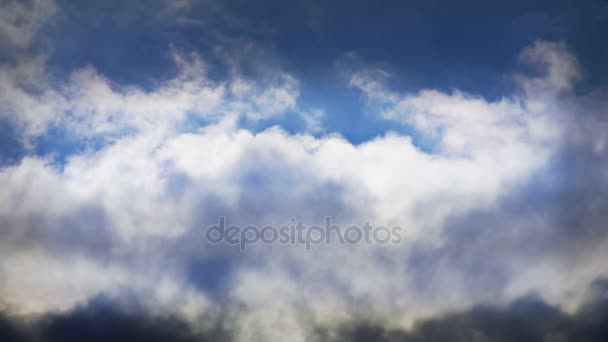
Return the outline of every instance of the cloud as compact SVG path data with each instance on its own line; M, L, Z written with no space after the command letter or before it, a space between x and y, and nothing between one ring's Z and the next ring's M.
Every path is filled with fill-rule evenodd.
M576 59L568 50L564 42L551 42L539 40L532 45L523 50L519 57L520 61L541 67L546 74L544 78L531 80L524 78L520 79L527 91L532 92L546 91L569 92L573 91L575 83L582 78L580 67Z
M521 60L541 66L540 75L536 77L518 76L517 80L522 90L522 94L489 102L482 98L455 90L450 94L431 89L425 89L413 94L402 94L387 88L385 84L389 74L380 70L367 69L357 70L352 73L349 84L363 92L368 99L370 107L388 120L396 121L411 127L426 137L435 137L436 143L431 145L440 153L469 155L491 151L500 153L502 149L518 149L519 144L542 146L560 141L562 137L562 121L567 120L569 114L551 106L559 103L559 96L571 96L575 80L581 77L578 64L574 56L561 44L538 41L532 46L525 49L520 56Z
M3 1L0 5L0 46L7 50L17 48L21 49L29 47L38 32L50 17L52 17L57 11L56 5L54 1L45 0L17 1L9 0Z
M304 116L311 130L318 131L321 114L298 103L299 81L279 68L254 81L234 70L224 81L208 78L208 67L198 54L171 53L179 73L150 89L116 84L90 66L53 78L44 58L33 58L0 71L0 104L4 118L19 127L21 137L32 144L55 128L64 129L81 141L101 138L105 143L68 152L59 167L50 156L30 154L0 170L0 215L1 229L0 296L2 304L20 314L63 312L50 318L50 327L70 316L70 310L100 293L118 297L126 291L145 304L145 310L190 318L225 307L239 307L233 318L236 340L279 340L289 336L301 341L321 322L339 325L362 313L386 326L407 326L424 317L434 317L489 301L506 303L534 291L547 303L574 312L581 306L587 284L608 271L602 263L607 244L601 226L605 197L597 194L606 186L605 162L605 116L601 92L578 96L573 90L580 75L574 56L561 44L539 42L524 50L522 59L542 66L540 75L515 77L520 91L493 102L458 90L448 93L430 89L408 94L390 88L388 73L376 70L355 71L349 84L365 93L368 109L384 118L408 126L429 145L423 147L410 136L388 133L357 145L337 134L290 133L278 126L254 131L241 124L242 119L256 121L279 117L292 110ZM406 236L400 245L322 246L310 252L294 246L255 246L246 254L205 243L202 229L224 215L232 224L284 224L293 216L310 224L320 223L329 214L341 225L370 223L403 226ZM544 194L545 206L523 211L531 202L530 193ZM183 127L194 117L204 122L192 130ZM178 323L151 320L156 326L182 326ZM576 161L580 167L562 168L561 161ZM136 318L134 334L146 333ZM559 238L581 244L571 249ZM567 224L555 219L555 214L565 214ZM74 312L90 317L86 307ZM499 313L496 322L512 320ZM173 336L173 328L158 335ZM465 329L472 324L464 313Z
M207 75L207 67L201 57L194 53L186 54L171 50L171 57L180 71L174 78L164 81L152 90L148 91L136 86L124 86L115 84L91 67L74 70L66 78L59 80L53 79L47 71L46 58L42 56L26 59L14 65L0 66L0 99L1 117L16 126L27 144L57 128L63 129L81 139L93 138L112 139L135 132L163 135L178 133L191 117L215 122L226 117L241 117L254 121L270 119L291 112L300 114L312 129L320 130L317 112L298 106L299 89L297 80L292 76L279 70L274 70L254 82L237 74L224 81L212 81Z
M608 335L606 327L608 316L608 309L602 281L598 279L595 296L577 312L571 315L565 314L558 309L534 297L523 297L503 307L484 305L477 306L467 311L451 313L442 317L420 321L410 330L393 329L369 322L362 321L344 325L337 328L319 328L315 341L399 341L403 342L416 341L514 341L569 341L581 339L587 341L603 341Z
M362 319L331 325L325 324L312 327L305 337L310 341L388 341L398 342L433 341L566 341L582 339L589 342L604 341L608 335L608 303L606 299L605 280L598 279L590 290L588 301L575 314L567 314L533 296L523 297L503 306L489 305L480 305L464 311L453 312L437 318L419 320L411 329L402 329L383 325L379 322ZM134 341L235 341L238 334L235 328L236 321L230 313L216 316L200 316L196 325L176 315L156 315L127 300L119 301L103 296L99 296L67 312L51 313L31 319L4 312L0 315L0 337L6 340L15 341L49 342L54 341Z
M206 322L197 327L193 327L190 323L177 316L171 315L155 315L142 308L138 308L136 304L129 306L103 296L98 296L85 304L63 313L49 313L32 320L25 319L21 317L4 314L0 316L0 336L3 340L19 342L32 341L48 342L55 341L153 341L231 341L231 334L224 327L212 321L214 318L202 317Z

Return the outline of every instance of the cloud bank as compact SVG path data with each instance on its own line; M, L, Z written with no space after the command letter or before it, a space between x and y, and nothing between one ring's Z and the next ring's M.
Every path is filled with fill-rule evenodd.
M53 68L44 54L30 54L0 66L0 118L13 129L24 154L0 167L0 306L7 313L0 321L1 333L13 340L133 340L352 340L407 341L430 340L569 340L574 336L600 341L605 335L605 298L595 293L590 301L589 286L606 276L608 200L606 90L577 91L577 82L583 78L582 67L565 43L538 41L522 50L519 60L535 71L510 76L517 90L494 101L458 90L447 92L434 89L406 92L392 88L390 73L363 65L347 68L346 86L361 92L361 104L370 114L411 130L411 135L391 132L355 145L338 133L323 131L324 110L301 104L299 79L278 67L263 70L256 79L234 69L220 79L211 76L203 55L168 48L168 53L178 73L149 87L117 84L90 65L65 73ZM229 246L208 244L203 230L222 216L239 225L289 224L292 216L309 224L322 224L327 215L343 227L364 222L404 228L404 238L399 245L316 246L310 251L294 246L254 246L244 254ZM41 18L54 12L36 2L31 9L37 15L21 23L0 16L0 28L6 43L22 48L29 44ZM305 131L291 132L278 124L256 130L254 124L294 115L305 122ZM38 151L47 141L63 142L46 154ZM21 14L24 4L9 2L7 9Z

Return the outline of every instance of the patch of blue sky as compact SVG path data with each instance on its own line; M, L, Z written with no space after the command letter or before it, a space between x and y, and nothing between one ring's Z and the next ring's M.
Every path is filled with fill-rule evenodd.
M62 171L70 156L98 151L109 145L118 138L134 134L135 129L124 129L108 134L101 134L89 136L83 136L65 127L56 125L50 127L44 134L35 138L32 144L33 146L30 153L36 156L48 158L51 165Z

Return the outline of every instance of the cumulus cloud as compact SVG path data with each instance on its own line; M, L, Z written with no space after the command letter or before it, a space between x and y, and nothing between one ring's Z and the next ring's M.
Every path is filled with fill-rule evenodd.
M61 127L81 137L113 137L136 131L146 131L160 135L180 129L180 125L191 116L199 117L213 121L226 116L243 116L253 120L267 119L291 111L297 111L298 83L292 76L282 72L262 84L238 77L224 82L213 82L206 75L206 67L200 56L193 54L186 55L173 51L172 58L179 69L179 74L151 91L147 91L135 86L121 86L114 84L91 67L76 70L63 80L51 80L45 69L45 58L39 56L14 65L6 65L0 69L0 84L2 88L0 104L4 118L12 122L22 131L25 138L31 139L44 134L52 127Z
M319 131L320 112L299 105L298 79L280 70L256 82L234 73L224 82L210 79L203 59L195 54L172 53L179 74L150 90L116 84L91 67L76 70L58 80L49 76L44 58L35 58L0 70L0 105L3 117L18 126L25 141L31 141L58 127L80 137L108 139L103 145L69 154L58 168L50 156L29 155L0 169L1 275L0 302L12 311L26 314L73 309L101 292L122 299L125 292L145 302L148 310L192 320L204 313L220 314L221 307L240 308L231 314L235 340L305 340L321 323L339 325L365 313L366 318L402 328L412 326L416 320L467 308L486 301L507 303L534 290L549 304L576 311L583 302L586 285L607 271L600 258L608 245L600 227L605 199L583 185L606 186L606 174L599 171L591 184L575 167L572 174L559 168L560 158L573 157L567 151L586 151L581 170L605 165L605 116L598 104L605 102L600 94L578 95L572 91L580 74L576 60L563 44L539 42L523 51L521 59L541 65L541 75L515 77L522 91L493 102L458 91L446 93L430 89L407 95L387 86L388 73L375 70L354 71L349 84L365 93L370 111L411 128L429 142L425 149L405 135L390 133L356 145L337 134L289 133L277 126L256 132L239 125L239 119L262 120L292 111L303 114L311 130ZM223 216L237 224L281 224L296 216L309 224L320 223L328 215L344 226L366 222L403 227L406 235L400 245L320 246L311 252L295 246L255 246L245 254L203 241L203 228ZM578 231L588 229L588 237L574 240L582 245L567 258L557 258L567 247L542 240L569 232L554 219L561 193L549 179L564 175L576 179L566 196L570 218ZM520 195L537 186L547 190L546 209L518 212L528 203ZM206 120L203 126L186 132L183 125L193 116ZM584 198L580 208L572 208L574 198Z
M562 95L561 91L571 92L575 81L580 75L576 60L561 44L538 42L522 52L521 59L542 66L543 77L529 77L521 76L517 78L523 92L520 96L504 97L497 101L489 102L478 96L463 93L455 89L451 94L430 89L411 94L402 94L388 89L384 83L388 75L380 70L361 70L353 73L349 84L363 92L369 100L369 104L385 118L411 126L425 136L437 137L436 149L441 153L469 155L491 151L495 153L503 149L517 149L519 145L529 145L545 146L561 139L562 121L569 118L562 111L550 106L558 104L557 97ZM523 156L517 153L519 159Z

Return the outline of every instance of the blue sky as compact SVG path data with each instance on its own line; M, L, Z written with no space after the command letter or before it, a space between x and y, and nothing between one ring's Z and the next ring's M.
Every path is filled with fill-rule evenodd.
M136 1L125 4L110 1L101 3L83 2L60 2L61 12L47 24L30 49L45 54L56 73L66 73L85 66L92 66L117 85L135 85L147 88L178 72L167 51L170 47L200 53L209 64L211 77L223 78L230 67L218 50L238 50L241 45L252 45L251 51L238 61L241 71L255 75L261 69L277 65L300 80L300 102L333 113L324 118L324 129L329 132L338 132L356 144L392 130L407 131L403 128L388 124L367 113L358 92L345 86L344 66L348 53L356 53L361 63L389 70L391 86L408 93L427 87L447 91L458 89L489 99L497 99L517 90L507 75L521 69L516 57L521 49L539 39L567 42L584 66L585 79L580 89L606 84L605 60L608 53L603 42L607 16L604 1L587 1L582 4L564 1L531 4L527 2L489 3L481 1L456 4L421 1L383 1L375 5L359 1L323 3L306 2L286 3L281 1L252 4L237 1L194 3L180 10L168 9L161 1L150 7ZM290 131L302 131L303 123L288 115L280 123ZM254 124L257 130L275 124L276 120ZM8 156L16 150L11 146L6 152Z
M356 53L363 63L391 71L390 85L406 93L425 88L447 90L458 89L490 99L496 99L515 92L513 83L507 76L522 67L517 62L517 56L521 49L539 39L567 42L586 69L585 87L608 83L604 61L608 52L603 42L606 22L605 2L587 1L583 4L564 1L531 4L527 2L492 3L477 1L455 4L421 1L383 1L377 4L358 1L324 3L271 1L258 4L235 1L192 4L172 16L159 9L163 5L147 6L136 1L125 4L110 1L101 3L60 3L62 12L46 29L41 44L49 55L49 63L63 72L90 65L119 85L152 86L160 80L169 78L177 72L167 52L170 46L180 50L200 53L210 65L212 77L223 78L229 67L219 49L233 53L243 45L252 44L246 56L237 57L241 72L254 74L262 69L277 65L301 81L299 102L333 113L325 118L326 130L340 133L354 142L361 142L397 127L385 124L363 110L359 93L345 86L343 65L347 54ZM288 117L284 126L295 131L302 128Z
M230 341L376 341L465 340L481 337L488 341L555 339L605 341L608 318L606 295L608 240L606 229L608 198L608 44L608 1L459 1L234 1L196 0L112 1L10 0L0 3L0 205L0 339L23 341L116 340L130 336L141 340ZM325 226L329 217L341 234L370 222L375 233L381 227L398 228L399 238L385 244L376 240L349 244L310 242L232 244L211 242L208 234L221 218L238 227ZM426 327L437 326L438 336Z

